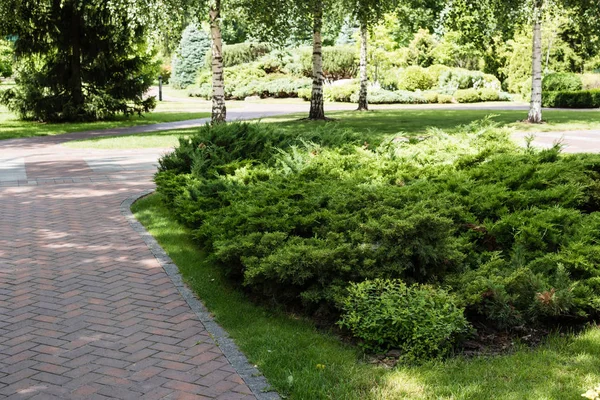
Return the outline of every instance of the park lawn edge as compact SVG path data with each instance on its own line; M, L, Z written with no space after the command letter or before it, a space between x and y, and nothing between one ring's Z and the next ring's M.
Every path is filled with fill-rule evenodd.
M577 336L550 336L546 343L535 349L517 347L514 353L494 357L456 358L445 361L433 361L420 366L399 366L393 370L365 363L364 357L357 348L344 343L334 336L317 330L312 322L306 319L256 305L230 285L220 269L207 261L206 255L192 239L191 232L179 223L161 201L159 193L138 200L131 208L137 220L152 234L178 267L185 281L198 296L249 359L265 376L269 382L284 398L299 399L471 399L492 397L499 399L527 398L536 399L568 399L600 384L600 361L583 365L581 359L600 359L600 329L592 328ZM571 372L569 376L548 383L547 376L550 371ZM469 385L478 387L476 395Z

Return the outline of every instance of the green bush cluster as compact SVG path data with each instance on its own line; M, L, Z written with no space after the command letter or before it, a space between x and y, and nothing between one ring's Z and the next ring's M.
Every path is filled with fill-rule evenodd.
M302 89L310 87L312 81L307 78L302 78L276 73L268 74L256 64L243 64L232 67L228 67L224 69L225 90L226 99L235 99L242 100L250 96L258 96L262 98L272 97L279 98L298 97L298 92ZM204 71L199 74L197 81L198 87L189 91L189 95L193 97L201 97L206 99L210 99L212 95L212 90L211 75L210 71Z
M596 89L594 90L566 91L548 92L543 92L543 103L544 107L563 108L600 108L600 89Z
M427 69L417 66L411 66L403 70L399 75L397 88L401 90L411 91L422 90L428 90L433 88L435 83L433 77Z
M11 42L6 41L0 39L0 77L7 78L13 75L13 71L14 53Z
M459 103L469 103L480 102L495 101L506 100L506 97L501 97L501 93L493 89L487 89L471 89L457 90L454 94L454 99Z
M351 331L354 336L362 340L362 346L370 351L383 352L392 348L401 350L403 361L413 361L444 356L451 352L458 338L467 334L469 325L461 308L456 306L453 298L444 290L430 286L413 285L409 287L400 280L375 279L349 285L347 297L341 302L342 316L339 324Z
M254 62L269 53L272 49L271 45L267 43L238 43L240 44L224 45L222 54L224 67L231 67ZM212 61L212 53L210 48L205 51L205 56L203 57L205 68L210 70Z
M469 89L493 89L500 92L501 85L498 79L492 75L486 74L479 71L474 71L458 68L453 68L441 73L437 84L440 89L452 91L452 90Z
M183 140L174 152L162 158L156 180L158 189L179 218L191 227L197 240L206 248L212 260L255 297L335 320L343 310L351 284L378 279L401 279L407 286L427 284L450 291L469 320L504 327L583 321L600 315L600 186L600 157L595 155L561 155L558 147L546 150L520 149L510 140L510 133L483 122L463 127L462 132L450 135L435 130L419 140L400 137L377 141L328 126L297 134L269 125L236 124L202 128L197 135ZM443 295L419 292L406 301ZM377 318L381 310L366 310L363 318ZM367 330L364 339L373 344L373 337ZM385 339L380 346L396 346ZM426 348L438 351L432 341ZM429 352L416 348L415 355Z
M580 76L576 74L572 73L554 73L544 76L542 82L542 92L559 91L577 91L582 90L583 86L582 80Z

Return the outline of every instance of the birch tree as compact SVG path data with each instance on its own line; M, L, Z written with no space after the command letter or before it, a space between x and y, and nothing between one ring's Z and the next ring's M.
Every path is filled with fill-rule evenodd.
M225 88L224 75L223 54L222 56L223 45L222 41L220 20L221 16L221 0L211 0L209 7L209 19L212 43L211 47L212 51L212 59L211 63L212 73L212 105L211 120L213 124L225 122L226 118Z
M527 121L531 123L542 123L542 30L542 12L543 0L533 0L533 42L532 65L532 84L530 108Z
M368 111L368 76L367 72L368 46L369 30L372 25L380 21L385 13L394 9L399 3L395 0L346 0L344 6L349 10L359 23L360 27L361 46L360 51L360 85L358 107L358 111Z

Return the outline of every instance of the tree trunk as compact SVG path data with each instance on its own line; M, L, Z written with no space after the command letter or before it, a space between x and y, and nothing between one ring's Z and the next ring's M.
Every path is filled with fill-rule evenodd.
M368 100L367 96L368 88L367 60L368 52L368 28L367 24L364 20L361 24L361 41L360 64L360 87L358 105L358 111L368 111Z
M528 122L533 123L542 123L542 38L541 30L542 4L542 0L535 0L534 7L533 40L532 74L532 87L530 109L528 117Z
M322 39L321 35L323 14L322 3L317 1L314 12L313 19L313 81L309 119L314 120L325 120L323 93L323 71L322 48Z
M80 31L81 19L77 9L77 5L72 2L71 7L70 36L72 40L71 49L70 71L71 75L69 84L73 103L77 108L83 107L84 102L84 98L82 84L81 59L81 48Z
M222 41L220 25L220 20L221 0L215 0L211 5L209 13L212 42L212 83L213 88L211 120L213 124L218 123L226 122L226 107L225 100L224 71L222 51L223 46Z

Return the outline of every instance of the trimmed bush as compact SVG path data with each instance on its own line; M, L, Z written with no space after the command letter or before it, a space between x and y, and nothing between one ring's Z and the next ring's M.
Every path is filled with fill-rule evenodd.
M500 94L497 90L493 89L483 88L485 89L481 89L478 91L479 97L479 101L487 102L488 101L499 101L500 99Z
M475 88L473 89L493 89L497 91L501 90L501 85L499 81L495 76L478 71L472 71L459 68L453 68L441 74L438 83L439 88L442 90L451 92L455 90Z
M368 101L372 104L426 104L427 100L417 93L408 91L395 91L395 92L375 87L371 87L368 91ZM351 97L351 102L358 103L358 92L355 92Z
M546 107L561 108L600 108L600 89L595 90L579 91L547 92L543 93L543 105Z
M439 84L440 78L443 75L452 69L452 68L448 67L448 66L436 64L431 66L427 68L427 70L434 82L435 87Z
M481 99L480 95L478 91L474 89L465 89L463 90L457 90L454 95L454 99L459 103L473 103L481 101Z
M429 103L438 103L438 99L439 95L437 92L424 92L423 94L423 98Z
M362 347L370 351L384 352L392 348L401 350L403 361L416 361L448 355L459 337L466 334L469 326L462 309L456 306L452 297L445 291L428 286L406 286L401 280L388 280L377 279L349 285L348 295L341 303L342 317L339 324L351 331L354 336L362 340Z
M351 82L340 85L337 84L333 85L326 85L324 88L324 96L327 101L336 102L350 102L353 95L359 91L359 87L358 83L354 82Z
M211 48L211 40L208 34L195 24L190 24L184 31L178 48L172 62L172 76L171 83L176 88L186 88L195 83L199 68L203 65L205 58L206 51Z
M440 94L438 96L438 103L441 104L446 104L453 103L454 99L452 95Z
M428 90L432 88L435 83L431 75L427 69L417 66L412 66L402 70L399 74L398 83L397 87L401 90L411 91L422 90Z
M572 73L554 73L546 75L543 79L542 84L542 92L559 91L577 91L582 90L583 86L581 77L579 75Z

